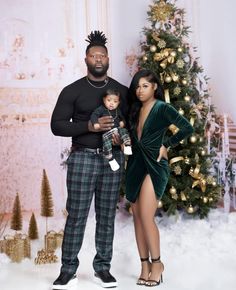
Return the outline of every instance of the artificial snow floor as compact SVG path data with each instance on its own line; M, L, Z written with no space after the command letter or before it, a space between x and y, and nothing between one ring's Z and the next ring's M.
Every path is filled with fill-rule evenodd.
M161 237L161 253L162 259L165 265L165 270L163 275L164 281L157 289L180 290L236 290L236 213L225 214L222 209L216 209L211 212L206 220L190 219L182 215L167 217L157 217L157 221L159 226ZM35 265L34 261L37 251L42 248L43 242L43 238L31 243L32 253L32 260L26 259L19 264L11 262L4 254L0 254L0 290L12 290L16 289L29 290L47 290L51 289L51 285L59 273L60 263L41 265ZM117 278L119 284L117 289L124 290L145 288L145 286L137 286L135 283L140 271L139 259L135 242L132 218L129 214L122 210L118 210L116 220L116 228L114 244L114 253L112 263L111 273ZM76 286L70 289L94 290L103 289L93 278L92 260L95 253L94 246L94 238L95 220L93 212L90 211L84 240L82 249L79 255L80 261L80 266L77 273L78 280ZM60 230L64 223L64 219L60 220L50 220L49 225L56 230ZM38 219L38 229L43 228L43 220ZM60 258L60 249L56 253Z

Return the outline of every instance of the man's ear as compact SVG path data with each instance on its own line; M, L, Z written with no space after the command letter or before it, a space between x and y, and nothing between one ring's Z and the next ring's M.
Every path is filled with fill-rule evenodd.
M158 87L156 83L154 85L154 90L157 90Z

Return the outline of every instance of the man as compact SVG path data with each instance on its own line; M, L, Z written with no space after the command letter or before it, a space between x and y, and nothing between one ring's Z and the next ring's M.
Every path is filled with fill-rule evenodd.
M99 31L93 31L88 37L89 44L86 50L85 62L87 66L87 75L64 88L61 92L52 115L51 124L52 133L58 136L72 137L72 142L71 153L67 161L67 186L68 196L66 206L68 214L66 222L62 247L62 263L60 275L53 283L53 289L66 289L77 281L75 274L79 265L79 261L77 256L81 248L87 219L92 199L94 194L94 199L96 218L96 231L95 238L96 254L93 261L93 267L95 271L95 276L100 280L103 287L117 287L117 281L110 273L113 246L114 228L114 222L124 164L124 157L119 146L114 146L113 153L121 168L116 171L112 171L107 160L102 153L102 134L112 128L114 124L113 120L111 116L107 116L99 118L100 129L94 129L90 121L90 116L94 109L102 104L102 96L106 90L110 88L118 90L121 94L121 109L124 116L127 116L127 104L126 100L127 88L112 78L107 76L107 71L109 67L109 61L105 35ZM118 142L116 137L114 141Z

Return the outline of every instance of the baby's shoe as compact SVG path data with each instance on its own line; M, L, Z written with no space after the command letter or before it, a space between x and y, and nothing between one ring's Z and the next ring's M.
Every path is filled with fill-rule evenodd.
M132 155L132 151L131 146L124 146L124 154L127 155Z
M112 170L115 171L119 169L120 167L116 160L114 159L113 159L109 161L109 163L111 167Z

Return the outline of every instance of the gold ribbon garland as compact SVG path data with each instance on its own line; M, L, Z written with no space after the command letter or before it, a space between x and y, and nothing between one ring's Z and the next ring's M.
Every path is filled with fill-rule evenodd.
M170 103L170 100L169 91L170 90L166 89L165 88L164 93L166 103Z
M180 156L176 157L175 157L170 160L169 164L172 165L172 164L177 162L180 161L184 160L184 157Z
M206 191L206 180L204 175L200 173L200 166L201 165L197 164L195 169L191 168L189 172L189 175L193 177L195 179L197 179L193 182L192 187L193 188L198 185L199 185L203 193L204 192Z

